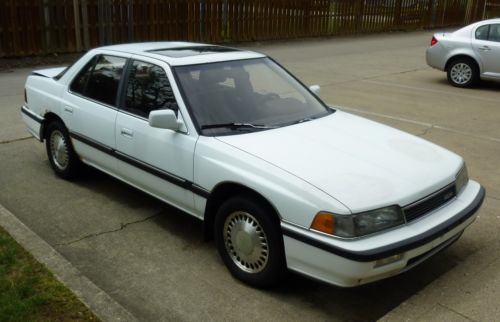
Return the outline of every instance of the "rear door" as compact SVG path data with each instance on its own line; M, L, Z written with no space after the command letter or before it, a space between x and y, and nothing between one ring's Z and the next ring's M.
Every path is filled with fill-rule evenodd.
M482 75L500 78L500 24L486 24L488 25L479 26L475 31L472 42L473 49L480 59L482 66Z
M148 121L149 113L154 110L161 109L173 109L177 114L178 118L183 119L178 106L178 94L174 93L171 84L173 78L169 67L162 62L147 58L141 57L130 62L123 90L123 95L117 116L115 132L116 140L116 151L120 176L135 185L188 212L193 213L194 205L193 182L193 156L197 137L196 133L188 133L187 129L176 131L150 127Z
M117 97L127 58L113 55L100 54L93 57L74 77L70 82L67 90L64 94L62 116L69 130L75 150L86 161L105 171L114 173L117 168L117 160L112 154L115 144L115 123L117 112Z

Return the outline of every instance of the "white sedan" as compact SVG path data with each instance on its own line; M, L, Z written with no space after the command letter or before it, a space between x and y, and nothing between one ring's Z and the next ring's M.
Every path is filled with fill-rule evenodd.
M439 70L447 72L447 77L450 84L457 87L469 87L474 85L481 79L500 80L500 19L489 19L491 20L480 21L460 29L452 33L437 33L432 37L430 46L426 51L426 60L428 65Z
M469 179L464 161L460 156L419 138L325 105L319 97L319 86L306 87L271 58L259 53L211 45L174 42L117 45L91 50L69 68L36 71L28 77L22 115L29 131L46 145L49 161L56 175L69 179L79 176L82 163L92 166L160 199L204 221L206 236L214 238L223 261L233 275L252 286L266 287L278 281L287 268L313 278L344 287L356 286L391 276L408 270L457 240L474 218L486 194L480 184Z

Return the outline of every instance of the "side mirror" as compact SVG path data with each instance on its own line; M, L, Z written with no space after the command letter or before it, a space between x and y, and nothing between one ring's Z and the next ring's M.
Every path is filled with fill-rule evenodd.
M170 109L161 109L159 110L155 110L150 112L149 117L149 125L152 127L164 129L169 129L175 131L179 130L183 126L183 122L179 121L174 111Z
M317 96L320 96L320 89L321 91L320 85L312 85L308 88Z

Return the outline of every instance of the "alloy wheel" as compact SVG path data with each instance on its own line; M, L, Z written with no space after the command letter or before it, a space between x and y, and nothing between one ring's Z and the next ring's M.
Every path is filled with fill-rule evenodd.
M463 85L469 82L472 78L473 73L472 69L468 64L464 63L458 63L454 65L453 65L450 72L450 76L451 78L456 84Z

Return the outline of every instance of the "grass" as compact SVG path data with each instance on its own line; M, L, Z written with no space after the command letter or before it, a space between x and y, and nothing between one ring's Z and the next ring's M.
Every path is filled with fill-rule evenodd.
M0 226L0 321L8 322L27 321L99 321L89 309L68 289L58 281L42 264L38 262L25 250L4 230Z

